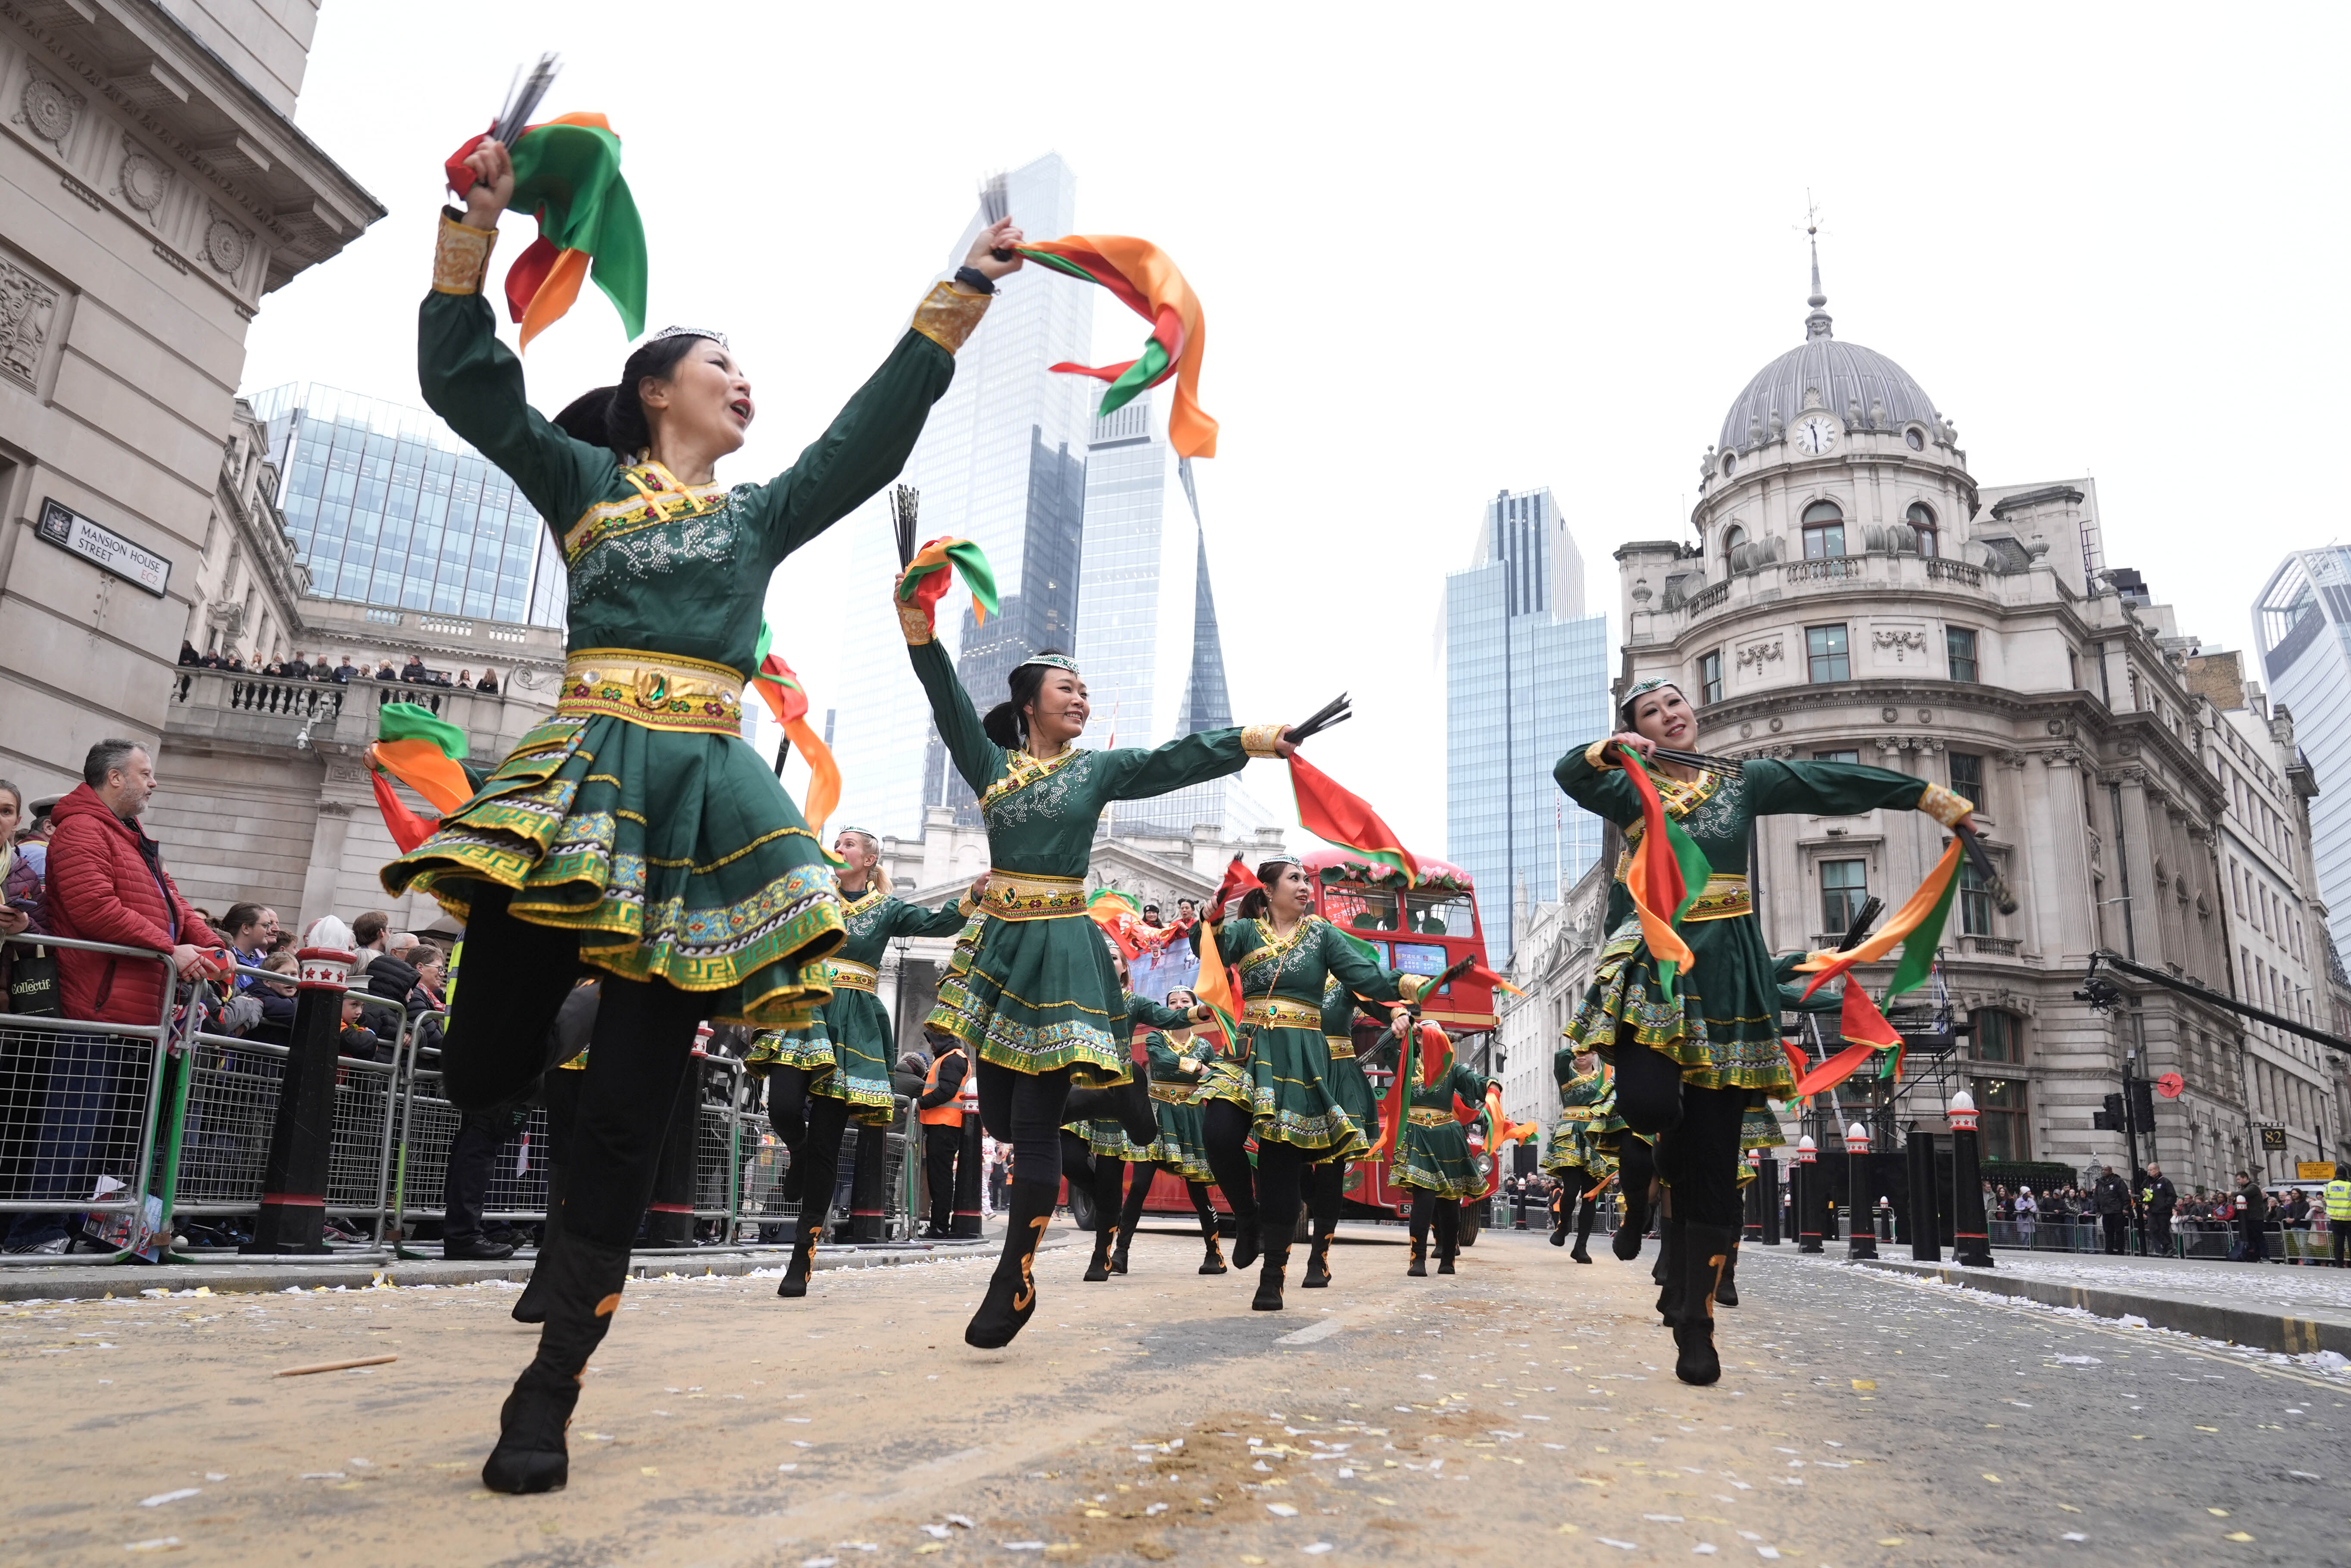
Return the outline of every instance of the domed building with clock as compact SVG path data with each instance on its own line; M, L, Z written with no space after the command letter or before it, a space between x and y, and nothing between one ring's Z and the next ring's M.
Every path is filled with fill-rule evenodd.
M2153 1150L2182 1187L2220 1185L2250 1152L2252 1125L2238 1063L2246 1026L2226 1012L2151 987L2103 1012L2076 999L2091 950L2103 947L2231 990L2232 953L2215 843L2227 794L2201 755L2211 707L2192 691L2188 659L2196 651L2131 571L2107 569L2095 485L2089 479L1993 486L1978 482L1949 414L1891 358L1834 336L1815 253L1802 341L1760 369L1731 401L1705 455L1690 540L1633 541L1618 549L1625 639L1618 690L1652 676L1675 678L1700 714L1699 750L1729 755L1854 761L1927 777L1976 801L1986 844L2020 906L2004 915L1970 871L1954 905L1935 983L1915 995L1957 1027L1947 1053L1914 1051L1903 1088L1850 1083L1813 1129L1824 1151L1843 1146L1825 1126L1876 1098L1881 1151L1912 1127L1943 1132L1944 1096L1966 1087L1983 1112L1984 1149L1998 1179L2038 1187L2095 1160L2130 1170L2120 1133L2094 1129L2092 1117L2129 1062L2141 1076L2180 1072L2187 1093L2158 1103ZM1831 947L1868 898L1898 907L1944 850L1944 831L1917 813L1764 818L1752 860L1756 915L1772 951Z

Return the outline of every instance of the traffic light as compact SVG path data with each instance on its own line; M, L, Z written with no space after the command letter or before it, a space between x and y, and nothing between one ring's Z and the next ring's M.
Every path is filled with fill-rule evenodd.
M2125 1131L2124 1101L2121 1094L2111 1094L2103 1097L2103 1110L2093 1113L2093 1129L2120 1132Z
M2135 1124L2141 1131L2151 1131L2155 1125L2152 1085L2148 1080L2140 1078L2132 1080L2129 1085L2131 1108Z

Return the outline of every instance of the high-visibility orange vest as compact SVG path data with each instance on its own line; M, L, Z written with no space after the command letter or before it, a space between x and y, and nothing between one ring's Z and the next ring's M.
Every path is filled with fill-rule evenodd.
M959 1095L936 1106L918 1109L918 1120L924 1126L961 1127L963 1109ZM925 1073L925 1096L936 1090L940 1064L951 1056L959 1057L965 1054L960 1047L935 1057ZM968 1089L971 1072L967 1062L965 1088Z

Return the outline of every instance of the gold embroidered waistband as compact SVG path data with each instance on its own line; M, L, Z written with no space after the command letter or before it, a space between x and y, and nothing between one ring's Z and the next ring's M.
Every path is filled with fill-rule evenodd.
M1411 1107L1408 1112L1408 1120L1412 1125L1426 1127L1433 1127L1459 1125L1451 1112L1440 1107Z
M1683 919L1684 922L1721 919L1747 914L1751 911L1751 895L1748 877L1744 874L1713 873ZM1615 874L1615 880L1624 881L1631 858L1628 853L1620 857Z
M563 691L557 707L558 714L607 716L661 730L741 734L743 677L733 668L673 655L629 649L594 649L568 654Z
M1017 873L992 868L978 905L987 913L1002 919L1016 920L1081 917L1086 914L1086 897L1081 877L1061 877Z
M1155 1101L1179 1105L1191 1103L1199 1085L1196 1084L1165 1083L1155 1081L1149 1085L1149 1097Z
M1329 1057L1333 1060L1353 1060L1356 1054L1353 1036L1336 1036L1325 1035Z
M1242 1023L1278 1027L1310 1027L1321 1033L1321 1011L1319 1007L1308 1005L1276 997L1252 999L1246 1002L1242 1016Z
M836 958L827 961L831 981L834 990L851 990L872 993L877 991L878 973L876 970L867 965Z

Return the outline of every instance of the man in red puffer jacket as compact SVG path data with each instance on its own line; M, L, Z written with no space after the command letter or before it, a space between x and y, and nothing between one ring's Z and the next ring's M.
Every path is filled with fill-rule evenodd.
M108 739L92 747L85 762L84 783L57 804L48 851L44 917L52 935L154 950L181 975L193 974L204 966L199 949L221 946L220 940L189 907L162 868L160 848L135 820L157 788L150 754L136 742ZM63 1033L54 1037L33 1162L31 1196L68 1205L89 1198L97 1178L107 1174L127 1181L136 1173L137 1104L144 1096L132 1075L136 1064L152 1058L152 1044L104 1033ZM63 1017L68 1020L137 1025L161 1023L166 983L164 964L60 948L57 952ZM9 1229L5 1249L12 1252L65 1252L70 1241L67 1212L19 1213Z

